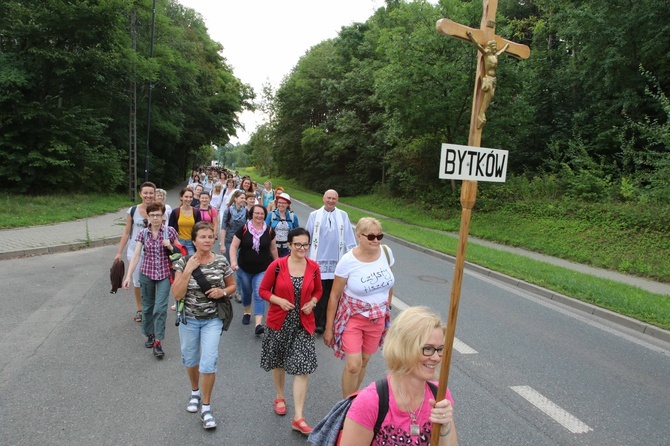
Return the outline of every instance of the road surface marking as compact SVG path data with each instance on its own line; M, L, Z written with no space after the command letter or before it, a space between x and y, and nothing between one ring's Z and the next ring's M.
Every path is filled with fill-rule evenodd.
M510 388L532 404L571 432L576 434L585 433L594 430L587 425L579 420L536 391L528 386L511 386Z
M471 271L466 271L466 273L475 276L481 280L543 306L603 331L655 352L660 353L666 357L670 357L670 350L653 344L623 332L619 327L613 328L593 319L595 317L586 313L580 314L579 310L565 308L560 302L554 301L508 285L496 279Z
M461 354L474 354L478 353L478 352L457 338L454 338L453 348ZM410 307L395 295L392 299L392 304L401 311L402 311Z

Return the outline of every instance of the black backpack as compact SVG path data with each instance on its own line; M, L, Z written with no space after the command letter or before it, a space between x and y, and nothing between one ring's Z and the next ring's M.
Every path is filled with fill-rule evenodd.
M335 404L329 412L314 428L307 440L311 443L320 446L337 446L340 444L343 426L349 408L360 391L357 391ZM378 413L375 425L373 438L377 435L380 430L384 419L389 410L389 388L387 379L383 378L374 382L379 399L379 404ZM437 394L437 386L428 380L428 384L435 398Z

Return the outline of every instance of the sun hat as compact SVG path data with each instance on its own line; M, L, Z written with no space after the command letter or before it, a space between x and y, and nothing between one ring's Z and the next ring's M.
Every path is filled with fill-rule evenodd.
M288 202L288 204L291 204L291 198L289 194L283 192L277 196L277 200L281 199L284 200Z

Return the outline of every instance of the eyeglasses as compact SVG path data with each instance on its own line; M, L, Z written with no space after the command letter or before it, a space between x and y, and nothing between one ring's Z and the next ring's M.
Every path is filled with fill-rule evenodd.
M153 213L147 215L151 218L162 218L163 216L163 214L159 214Z
M423 355L428 357L432 356L435 352L437 352L439 357L443 357L443 353L444 347L440 347L436 348L432 346L424 346L423 348L422 346L422 351Z
M373 241L375 238L380 241L383 239L384 235L385 234L382 233L378 234L362 234L360 235L366 237L369 241Z
M300 243L292 243L292 246L297 249L303 249L305 250L310 248L311 244L309 243L304 243L306 244Z

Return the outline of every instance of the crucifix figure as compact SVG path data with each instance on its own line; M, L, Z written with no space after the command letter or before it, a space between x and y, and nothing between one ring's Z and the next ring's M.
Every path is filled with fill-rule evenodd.
M479 30L465 26L446 18L441 19L437 22L436 27L439 34L449 36L472 43L479 51L477 74L477 80L474 93L469 145L479 147L480 143L481 131L486 121L485 113L494 95L496 86L496 74L498 63L498 55L507 54L518 59L525 59L529 57L530 53L528 46L509 41L495 34L495 16L497 8L497 0L484 0L484 12Z
M528 46L506 40L495 34L495 19L498 0L483 0L483 14L480 29L471 28L444 18L437 21L436 27L439 34L454 37L475 45L478 50L478 62L468 142L468 146L480 147L482 130L486 120L486 111L495 93L498 56L504 53L519 59L526 59L531 55ZM442 395L446 392L456 326L465 261L465 256L472 210L476 201L477 181L463 180L461 191L462 212L457 251L444 346L443 360L440 372L438 395ZM435 435L431 437L431 446L437 446L440 441L439 436ZM437 432L440 428L434 425L432 431Z
M481 88L483 92L483 96L480 109L477 118L477 128L481 129L486 122L486 117L485 113L494 95L497 82L496 76L496 72L498 64L498 56L506 51L510 43L506 43L504 47L498 51L496 40L490 40L484 48L474 37L470 29L466 33L472 42L482 54L484 65Z

